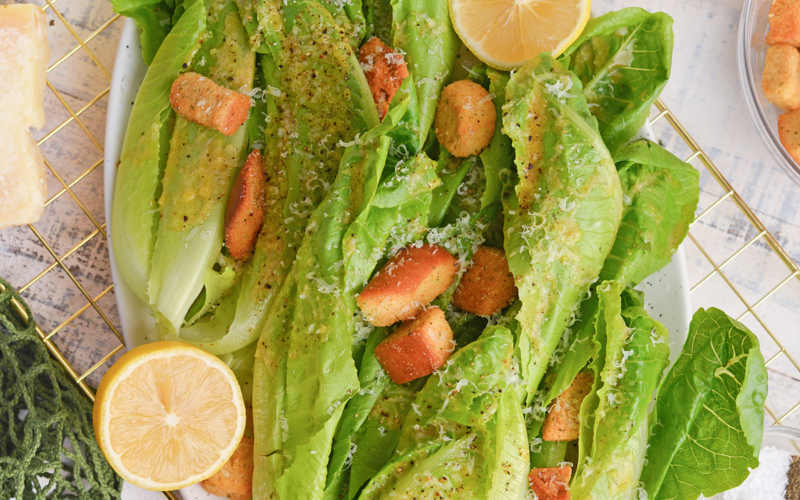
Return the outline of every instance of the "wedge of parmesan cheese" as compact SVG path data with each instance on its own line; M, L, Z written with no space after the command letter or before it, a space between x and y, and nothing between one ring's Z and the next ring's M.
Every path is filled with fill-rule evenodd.
M47 194L46 176L44 160L36 142L26 128L0 123L0 173L0 228L37 222L42 215Z
M18 123L26 127L41 128L45 124L44 109L44 94L47 66L49 59L49 49L46 32L46 19L42 10L35 5L23 4L0 5L0 89L0 117L4 123L14 119L12 114L19 114Z
M45 124L44 105L44 92L49 54L46 32L46 20L43 11L34 4L0 5L0 171L0 229L10 226L33 223L39 220L42 215L47 194L46 177L44 159L36 142L29 132L30 127L40 128Z

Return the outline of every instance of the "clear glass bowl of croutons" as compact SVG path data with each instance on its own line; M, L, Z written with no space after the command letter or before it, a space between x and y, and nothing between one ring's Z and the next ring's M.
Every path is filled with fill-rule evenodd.
M745 0L740 20L738 40L738 60L739 78L746 104L758 131L770 151L778 162L796 182L800 183L800 69L800 53L797 49L800 45L800 2L793 0ZM770 29L770 11L772 7L774 15Z

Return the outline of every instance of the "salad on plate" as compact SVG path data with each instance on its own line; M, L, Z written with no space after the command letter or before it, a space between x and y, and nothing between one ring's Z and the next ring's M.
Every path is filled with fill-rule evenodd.
M668 263L689 231L699 199L699 173L659 145L636 137L670 75L673 41L672 18L633 7L589 19L589 2L366 0L112 0L117 11L138 21L147 69L132 110L116 178L111 234L117 267L127 286L150 308L164 345L130 357L113 377L159 381L140 385L154 394L147 419L127 405L127 452L114 443L115 402L126 381L102 381L104 402L96 404L95 425L102 449L124 479L152 490L201 480L209 492L235 499L694 499L736 487L758 463L768 379L757 337L717 308L695 312L682 353L670 368L669 331L645 308L646 296L633 288ZM152 356L168 359L167 350L186 357L185 366L200 366L209 352L231 369L211 368L232 402L200 417L185 405L171 410L170 364L148 364ZM178 379L199 399L206 377L183 374ZM251 409L252 428L245 429L240 399Z

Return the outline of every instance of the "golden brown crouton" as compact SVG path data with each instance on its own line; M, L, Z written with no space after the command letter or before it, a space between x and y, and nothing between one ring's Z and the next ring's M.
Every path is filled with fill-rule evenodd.
M191 72L182 74L176 79L172 86L170 96L170 103L176 112L190 121L209 128L214 128L226 136L233 135L246 120L252 100L245 95L216 84L210 79Z
M457 157L465 157L478 154L487 147L494 133L496 118L496 111L490 95L485 89L478 84L469 80L461 80L453 83L444 88L437 106L435 117L435 131L437 139L450 153Z
M237 178L227 204L225 223L225 243L231 254L236 260L241 260L247 257L253 249L265 217L265 196L264 191L265 177L261 153L257 150L253 150L248 157Z
M774 0L770 8L769 15L769 19L770 29L767 35L767 45L773 45L782 43L800 47L800 0Z
M571 494L569 488L569 483L572 472L571 466L567 465L560 465L562 466L547 468L537 468L531 469L529 476L529 483L538 500L571 500Z
M454 349L453 333L441 309L437 307L432 307L420 312L416 319L403 323L397 330L378 344L375 349L375 356L392 380L398 384L403 384L415 379L431 374L445 363Z
M783 146L789 154L796 162L800 163L800 110L795 110L780 115L778 119L779 133L780 140Z
M460 283L453 296L453 304L463 310L482 316L491 316L510 304L517 297L517 289L503 250L489 247L479 246L472 259L471 266L463 276Z
M579 438L580 427L580 408L584 399L591 391L593 383L593 376L589 373L579 373L568 388L562 392L551 406L542 428L542 437L544 441L571 441Z
M203 489L210 494L227 498L231 500L252 500L252 479L254 467L254 442L252 438L244 436L236 450L226 464L214 475L200 483Z
M379 38L373 37L360 48L359 59L377 107L381 121L387 112L394 96L404 80L409 74L403 55L395 51L382 42Z
M772 103L785 110L791 110L800 108L800 51L794 47L786 44L779 44L768 48L766 54L762 85L765 96Z
M434 299L450 287L455 280L459 268L457 260L444 248L434 245L423 245L418 247L412 246L401 250L377 273L360 294L357 300L359 306L367 320L375 326L388 326L398 321L412 319Z

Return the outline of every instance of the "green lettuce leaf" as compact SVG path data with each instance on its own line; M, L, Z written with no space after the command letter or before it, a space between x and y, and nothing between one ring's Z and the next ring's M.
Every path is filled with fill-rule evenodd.
M268 203L265 219L249 269L242 278L241 291L237 298L233 315L218 315L181 332L181 337L212 353L221 354L240 349L256 340L262 332L267 313L278 289L288 273L313 210L319 205L334 179L344 150L343 144L351 142L360 134L378 123L377 112L362 71L347 41L336 28L336 22L327 11L315 2L300 2L287 9L285 23L293 28L282 42L282 50L277 53L277 63L271 52L260 57L265 82L264 97L268 120L264 129ZM349 95L351 99L342 99L341 95Z
M278 470L273 486L279 498L321 498L325 486L327 465L335 430L345 404L359 389L357 374L350 352L355 311L355 294L347 285L344 263L343 239L362 203L371 201L372 193L368 191L369 180L379 176L388 151L389 139L380 135L374 140L346 149L334 187L311 219L309 232L315 236L305 239L298 251L297 258L291 272L296 278L296 294L294 311L284 327L287 346L285 380L268 380L269 384L285 384L285 432L280 452L284 457L283 470ZM262 405L272 405L275 401L263 401ZM303 306L302 310L297 309L301 299Z
M404 52L409 72L413 76L417 86L416 91L418 97L420 122L419 131L419 144L424 144L433 121L438 98L447 81L456 59L461 42L451 25L448 2L421 0L391 0L393 14L392 45Z
M653 412L653 423L645 465L641 478L650 499L670 499L693 500L702 495L710 497L739 485L749 476L749 468L756 468L763 434L764 406L767 395L767 373L757 338L747 328L718 309L698 309L692 320L688 337L682 352L660 387Z
M353 441L356 433L361 427L381 394L389 379L387 375L374 355L374 349L387 335L386 328L377 328L369 336L359 369L359 384L361 388L358 393L347 403L336 438L331 455L327 476L325 492L325 498L337 499L344 495L342 491L346 486L347 470L352 464L358 447Z
M509 74L487 67L487 75L490 81L489 91L492 96L497 115L495 131L489 146L479 155L485 168L486 188L481 197L481 207L484 208L500 200L503 185L502 176L507 176L514 168L514 155L510 138L502 131L503 113L503 106L506 101L506 87L510 78Z
M214 308L227 293L229 293L236 282L237 275L235 270L231 267L226 266L219 272L212 268L206 271L203 281L203 289L202 291L186 315L186 323L191 324Z
M205 274L217 260L223 245L225 207L235 178L247 152L247 126L242 126L233 136L227 137L216 130L194 124L178 116L171 140L160 203L161 219L156 239L148 290L149 300L164 334L177 334L187 313L203 288ZM218 84L234 89L252 88L256 59L232 1L220 0L211 3L209 10L209 30L189 69L205 74Z
M168 99L172 83L183 70L183 65L189 63L199 47L199 40L206 27L206 10L203 2L194 2L188 9L174 31L167 36L159 52L153 60L139 89L129 121L118 168L114 194L111 235L116 261L124 280L143 302L148 303L147 288L159 219L158 197L174 119L174 115Z
M380 180L391 141L387 134L405 114L411 93L407 93L393 108L380 126L370 131L346 149L335 183L312 217L293 266L271 307L256 355L254 378L254 419L257 433L254 498L323 498L327 480L326 469L338 423L348 401L360 388L354 361L350 355L356 324L355 293L361 290L384 252L373 250L385 248L397 221L396 216L410 203L430 203L429 192L439 185L434 163L421 156L409 164L400 166L381 185ZM301 311L297 306L300 300L304 305Z
M660 12L652 14L640 8L633 7L606 14L589 21L580 38L569 47L560 58L563 64L576 73L583 84L590 109L599 122L599 130L609 150L613 152L627 143L642 127L649 115L651 107L665 86L670 75L673 43L672 18L667 14Z
M364 0L363 7L366 25L367 37L375 36L381 39L385 44L392 44L392 29L393 15L390 0Z
M532 401L550 360L566 329L574 320L580 301L597 277L612 246L622 214L622 193L616 168L597 130L596 120L590 113L578 79L546 54L527 63L512 77L506 90L507 103L503 107L503 130L511 139L516 152L517 179L507 182L503 198L505 213L505 247L510 269L516 280L522 307L517 317L523 333L518 340L522 375L526 383L528 405Z
M528 469L527 443L518 394L515 387L516 371L513 361L513 338L509 330L502 326L494 326L487 329L478 340L456 352L448 361L445 367L432 375L417 395L403 425L401 436L392 460L377 473L361 494L360 499L434 497L449 498L461 491L469 491L472 498L518 498L524 490Z
M586 398L588 408L580 408L583 416L591 409L594 418L582 425L581 442L583 452L571 484L571 491L576 498L599 499L631 499L639 486L639 477L643 466L649 428L647 424L648 407L668 362L669 353L668 332L662 324L651 318L645 310L642 295L615 282L606 282L597 288L603 310L604 321L598 323L606 328L602 335L606 339L602 355L602 371L596 374L601 385L592 398Z
M688 233L699 199L699 172L690 165L680 160L660 146L643 138L630 144L614 154L622 186L624 205L622 221L611 251L597 281L613 280L634 286L669 263L674 253Z
M187 35L191 37L191 33L195 33L195 38L204 28L203 21L193 17L194 23L202 23L192 27L190 21L178 24L177 19L173 19L174 9L174 2L167 0L112 0L114 12L135 20L138 27L142 31L141 36L142 54L146 64L151 65L161 45L168 37L175 23L175 36ZM204 10L203 0L192 1L192 6L186 10ZM187 32L182 31L190 26L192 28Z

